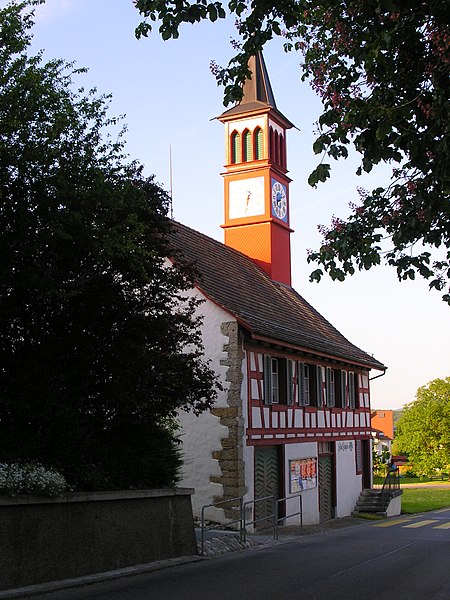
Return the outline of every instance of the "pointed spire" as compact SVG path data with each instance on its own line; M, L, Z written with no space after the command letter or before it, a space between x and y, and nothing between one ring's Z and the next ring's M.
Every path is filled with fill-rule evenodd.
M248 64L248 68L252 74L251 78L246 80L243 87L243 96L241 101L233 107L222 113L217 119L224 122L237 115L262 111L266 112L272 111L280 116L286 128L296 127L277 109L275 100L264 59L261 50L258 53L250 58Z
M248 67L252 75L251 79L247 79L244 84L243 91L243 96L240 104L243 105L255 102L260 102L265 104L269 104L272 108L276 109L276 104L266 67L262 53L259 51L256 56L249 57Z

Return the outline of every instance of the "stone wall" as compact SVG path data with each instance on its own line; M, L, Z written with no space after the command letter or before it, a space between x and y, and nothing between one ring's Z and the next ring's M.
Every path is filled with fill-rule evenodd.
M15 499L0 497L0 537L2 544L0 555L0 590L15 588L109 571L179 556L197 554L191 503L192 489L175 489L71 494L57 499L23 497Z
M213 452L213 458L218 460L222 475L210 477L211 482L222 484L223 488L223 497L217 497L215 501L220 501L244 496L246 492L243 450L243 445L245 441L244 420L242 412L242 399L241 395L243 379L242 364L245 357L239 334L239 327L237 322L227 322L221 324L221 333L229 339L228 343L223 347L228 357L221 361L221 365L228 367L226 381L230 384L227 392L226 407L219 407L211 409L212 414L220 418L220 424L228 428L228 436L221 439L222 450ZM225 509L225 516L233 520L239 517L235 509Z

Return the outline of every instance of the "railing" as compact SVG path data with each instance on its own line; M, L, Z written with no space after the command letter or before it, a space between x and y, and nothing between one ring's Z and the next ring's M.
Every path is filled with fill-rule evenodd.
M400 468L397 467L389 469L384 481L382 488L382 496L383 508L386 504L386 499L389 494L393 491L400 489L400 480L399 469Z
M272 524L270 526L273 531L273 539L278 539L278 530L280 522L295 516L300 516L300 531L302 534L303 522L303 514L302 499L301 492L293 495L278 499L271 495L251 500L244 502L242 497L234 498L202 506L201 517L201 555L205 554L204 546L205 544L205 532L214 529L223 529L235 524L239 523L239 537L240 541L246 541L247 527L268 521ZM222 525L218 524L209 527L205 526L205 510L212 507L219 508L232 503L239 506L239 518ZM272 514L249 521L246 519L247 507L253 505L254 508L258 503L271 501L272 509ZM299 511L279 516L279 505L283 502L299 497Z
M302 535L303 528L302 501L302 497L301 493L299 493L280 499L276 500L274 504L274 508L276 513L275 526L274 539L278 539L278 527L281 521L296 516L300 516L300 532ZM278 514L279 510L278 509L280 503L290 499L296 498L297 496L299 499L299 511L294 513L287 514L279 519Z
M231 525L239 523L239 532L241 542L242 540L242 521L243 501L243 497L237 497L215 503L210 504L202 506L201 517L201 553L202 557L205 554L204 549L204 544L205 540L204 536L206 531L214 529L222 529ZM205 527L205 509L213 507L220 507L227 504L232 504L230 503L238 504L239 508L239 519L231 521L226 524L222 525L218 524L213 524L215 526ZM232 507L230 508L236 508L236 506Z
M276 511L275 506L276 500L273 494L265 497L255 499L247 501L243 504L242 523L242 538L245 543L246 537L247 526L254 525L267 521L271 521L275 540L276 516ZM272 504L272 514L267 515L251 521L246 521L246 508L251 505L255 507L258 503L262 502L266 502L270 500Z

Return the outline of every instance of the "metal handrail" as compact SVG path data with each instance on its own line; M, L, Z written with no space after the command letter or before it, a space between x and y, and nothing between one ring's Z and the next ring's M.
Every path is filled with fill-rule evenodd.
M242 523L243 497L237 497L202 506L201 517L201 555L204 556L205 555L204 548L204 534L206 530L219 529L227 527L234 524L239 523L239 530L240 540L242 540ZM205 509L213 507L218 507L222 505L231 503L239 502L239 519L234 520L227 523L223 525L217 524L213 526L209 527L205 527L205 514L204 516Z
M272 520L274 530L275 532L275 510L273 510L271 515L250 521L246 521L246 507L250 505L255 505L259 502L270 500L272 500L272 506L274 509L275 497L271 495L247 501L243 504L242 521L242 538L245 543L246 539L246 530L247 526L251 525L255 525L257 523L265 521Z
M275 522L274 539L278 539L278 528L280 521L296 516L300 516L300 532L302 535L303 525L303 517L302 496L300 491L298 493L276 500L275 505L275 509L276 517ZM299 498L299 511L295 513L286 514L282 517L278 517L278 507L279 503L298 497Z
M400 482L399 467L389 469L384 481L381 492L382 496L383 508L385 505L386 498L389 492L393 490L400 490Z
M302 534L303 526L303 515L302 496L300 491L298 493L278 499L271 495L243 502L243 497L238 497L202 506L201 517L201 556L205 555L204 546L205 541L204 536L205 531L224 528L234 524L239 523L239 540L245 542L246 540L247 527L265 521L272 521L273 535L273 540L278 539L278 528L280 521L296 516L300 516L300 530ZM239 508L240 518L222 525L218 524L210 527L205 527L205 518L204 513L206 508L217 507L233 502L239 502ZM251 505L255 505L259 502L267 501L272 500L272 515L270 515L250 521L246 521L246 508ZM282 517L278 517L279 512L278 507L280 503L299 497L299 511L294 513L286 514Z

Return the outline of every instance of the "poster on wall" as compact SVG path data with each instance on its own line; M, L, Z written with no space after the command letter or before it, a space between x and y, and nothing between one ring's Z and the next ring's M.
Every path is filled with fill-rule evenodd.
M289 460L290 484L290 494L317 487L317 458L306 458L304 459Z

